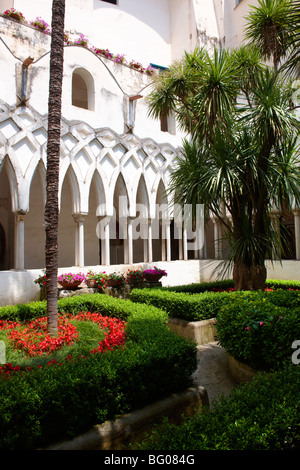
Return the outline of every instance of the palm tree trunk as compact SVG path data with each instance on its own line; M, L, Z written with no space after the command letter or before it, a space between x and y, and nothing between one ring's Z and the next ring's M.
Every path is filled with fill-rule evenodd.
M234 261L233 273L233 277L234 285L235 290L265 290L265 285L267 273L266 268L264 264L260 265L253 266L249 266L241 260Z
M53 0L52 9L52 32L50 64L49 100L48 105L48 131L47 154L46 193L45 220L46 241L45 248L45 256L47 283L47 308L48 332L52 335L57 335L57 319L58 315L57 298L58 251L58 200L59 178L60 146L61 122L61 110L63 67L64 22L65 10L65 0Z

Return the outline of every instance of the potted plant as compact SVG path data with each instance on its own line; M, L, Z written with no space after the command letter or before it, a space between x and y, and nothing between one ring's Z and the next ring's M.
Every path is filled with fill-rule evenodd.
M40 287L41 288L46 287L46 282L47 278L46 277L45 270L43 270L43 274L38 277L38 278L34 280L34 283L39 285Z
M165 270L158 268L155 265L154 268L151 268L143 271L143 275L146 280L146 281L151 282L159 282L159 281L163 276L167 276L167 274Z
M12 8L3 12L4 15L10 18L12 18L18 21L22 22L26 22L24 15L20 12L16 10L14 9L16 8Z
M146 69L145 68L145 72L147 75L151 75L150 76L154 74L155 70L151 65L148 65Z
M108 276L109 275L104 272L102 272L95 275L95 286L99 288L103 288L107 287Z
M113 54L107 49L103 49L94 47L92 47L92 50L95 54L104 56L105 57L108 59L112 59L113 58Z
M95 278L96 274L92 271L89 271L86 276L84 282L86 283L87 287L91 288L96 287Z
M115 287L122 286L125 282L125 278L123 274L113 273L112 273L108 275L107 282L107 286L110 287Z
M85 279L85 275L81 273L63 273L65 274L61 274L58 278L58 283L65 289L76 289Z
M78 39L74 41L74 44L79 45L86 47L88 47L88 42L89 42L87 38L82 34L81 34Z
M143 270L139 269L137 270L133 270L129 269L126 274L126 282L131 284L134 283L143 282L144 279L143 274Z
M64 34L64 42L68 45L70 45L72 42L70 38L70 37L69 33L65 31Z
M123 54L115 54L117 55L113 55L113 60L115 63L119 63L123 64L127 62L125 58L125 55Z
M132 60L129 64L130 67L143 73L145 69L144 68L141 63L138 62L134 60Z
M50 34L50 31L48 23L45 22L42 18L38 17L35 20L30 23L33 26L40 31L45 33Z

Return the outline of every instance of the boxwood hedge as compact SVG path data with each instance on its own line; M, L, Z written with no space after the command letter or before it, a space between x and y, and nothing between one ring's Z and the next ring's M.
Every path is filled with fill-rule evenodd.
M169 291L170 290L154 289L133 289L130 296L130 301L143 303L155 306L167 312L168 316L191 321L198 321L217 317L221 309L227 305L230 306L233 301L240 302L249 301L252 299L267 298L268 301L278 306L295 307L300 306L300 290L285 290L281 289L266 291L258 291L206 292L190 295L186 293Z
M132 411L187 387L191 385L191 376L197 365L195 346L170 332L166 326L167 313L151 306L135 304L127 300L116 299L108 296L95 294L59 300L59 312L91 310L121 318L127 322L125 348L102 354L91 355L76 361L69 360L59 364L52 363L45 367L32 369L30 373L18 372L11 375L9 379L0 378L0 450L16 450L31 449L47 445L62 438L68 438L117 415ZM38 302L27 305L0 308L0 318L27 319L45 314L46 302Z
M216 281L198 283L194 283L185 285L173 286L160 287L159 289L171 291L175 292L190 293L190 294L197 293L206 292L214 290L222 289L226 290L234 287L234 281L231 279L228 280ZM278 280L266 279L266 288L277 289L286 289L284 290L293 289L300 289L300 281L294 280Z
M233 390L228 397L222 397L214 408L205 410L202 413L184 420L183 424L177 425L171 424L166 420L163 426L156 427L143 442L133 447L138 450L164 451L211 450L295 450L300 448L300 368L290 363L282 369L272 373L257 374L251 382Z

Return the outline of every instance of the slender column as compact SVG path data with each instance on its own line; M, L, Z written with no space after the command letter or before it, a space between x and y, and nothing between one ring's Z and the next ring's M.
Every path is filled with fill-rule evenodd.
M185 226L183 229L183 258L184 260L188 260L188 256L187 243L187 229Z
M106 217L98 217L98 221L97 234L98 236L101 240L101 264L104 265L109 265L110 263L110 229L109 225L111 217L104 216Z
M85 215L87 214L74 214L73 216L76 223L75 238L75 266L84 267L84 225Z
M166 243L165 224L165 220L162 219L161 222L161 255L162 261L166 261Z
M148 224L148 261L150 264L153 260L152 240L152 221L153 220L149 219Z
M133 229L132 227L133 219L129 218L128 221L128 262L129 264L133 264Z
M25 213L20 211L15 213L15 222L14 245L14 269L19 270L24 270L25 263L24 244L24 221Z
M295 238L296 256L296 260L300 260L300 209L298 210L293 211L294 216L295 234Z
M109 221L107 221L104 226L104 238L105 244L104 242L105 258L105 263L106 265L110 265L110 228Z
M166 232L166 243L167 257L167 261L171 261L171 230L170 223L171 225L171 220L168 220L167 219L165 228Z

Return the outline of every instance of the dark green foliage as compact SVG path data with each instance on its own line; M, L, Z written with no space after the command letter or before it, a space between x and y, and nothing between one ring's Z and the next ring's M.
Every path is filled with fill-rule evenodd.
M222 289L226 290L234 288L234 283L232 279L227 280L207 282L189 284L185 285L164 287L160 288L161 290L165 290L177 292L182 292L191 294ZM266 288L271 289L286 289L284 290L293 289L300 289L300 281L294 280L275 280L268 279L266 282Z
M231 355L237 359L257 369L269 370L281 367L286 360L290 360L292 352L292 344L300 335L300 292L275 291L271 292L260 293L255 297L235 301L222 308L219 312L216 325L219 342L227 351Z
M166 326L167 314L154 307L137 304L125 300L117 299L100 294L67 299L60 303L60 310L77 312L85 309L88 305L103 314L121 318L127 321L125 348L102 354L93 354L79 360L67 360L62 363L33 369L29 374L19 373L11 374L9 380L0 379L0 450L31 449L47 445L54 441L74 436L96 424L142 407L161 398L180 391L191 385L191 376L197 365L195 346L170 332ZM44 315L44 303L39 303L39 313ZM20 310L14 309L14 319L19 318ZM29 309L25 316L30 317Z
M230 299L230 294L226 292L220 292L216 293L210 292L205 292L201 294L188 295L185 293L180 293L157 289L133 289L130 296L130 301L150 304L166 311L170 317L180 318L189 321L198 321L216 317L217 314L222 305Z
M300 393L300 368L291 364L279 371L271 373L257 374L252 381L232 391L229 397L222 397L218 404L213 410L209 409L194 417L187 419L180 425L172 425L165 421L164 425L156 428L141 444L137 445L137 450L158 450L171 451L200 450L287 450L300 448Z

